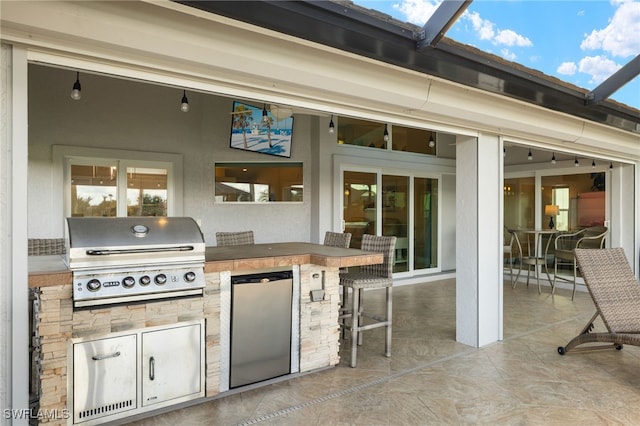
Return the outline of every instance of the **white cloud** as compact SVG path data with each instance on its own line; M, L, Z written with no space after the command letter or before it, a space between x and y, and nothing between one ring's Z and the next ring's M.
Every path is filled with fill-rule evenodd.
M516 57L516 54L508 49L507 48L503 48L500 52L501 52L501 56L506 59L511 61L515 61Z
M562 75L574 75L577 71L577 65L573 62L564 62L557 68L556 72L557 72Z
M532 42L528 38L518 34L512 30L501 30L494 39L496 43L508 46L512 46L527 47L532 46Z
M475 33L480 40L487 40L496 45L505 46L529 47L533 45L530 39L517 33L510 29L496 31L495 25L492 21L482 18L479 13L466 11L461 16L470 22ZM405 15L407 21L420 26L424 25L442 2L442 0L402 0L393 4L393 8Z
M465 12L462 16L470 21L479 38L482 40L493 40L495 33L494 28L494 24L490 21L484 19L476 12L470 12L472 13Z
M578 68L580 72L592 75L591 77L590 83L599 84L619 69L622 67L605 56L588 56L580 60Z
M590 35L586 35L580 47L583 50L596 50L600 49L615 57L620 57L624 58L640 54L640 2L632 1L619 1L611 1L619 6L607 26L600 30L593 30Z
M462 19L466 19L471 22L473 28L480 40L487 40L497 45L506 46L531 47L533 44L530 39L510 29L496 31L494 23L489 20L483 18L476 12L466 12L462 15Z
M421 26L423 26L432 15L438 7L441 1L431 0L403 0L398 3L393 4L393 8L399 11L405 15L408 22Z

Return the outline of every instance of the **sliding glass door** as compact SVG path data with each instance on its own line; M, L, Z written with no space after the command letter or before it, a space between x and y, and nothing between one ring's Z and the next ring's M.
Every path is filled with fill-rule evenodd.
M368 234L377 235L377 229L376 225L377 221L377 174L373 173L350 171L345 171L343 177L344 185L343 183L344 192L343 211L344 231L352 234L351 245L352 248L360 248L361 244L362 234Z
M397 237L394 265L394 272L412 275L415 271L438 270L439 266L438 257L438 188L439 182L437 178L419 177L408 173L387 173L379 168L369 170L344 170L342 174L342 186L343 196L342 215L345 232L353 233L351 247L360 248L362 234L385 235L393 235Z
M408 204L409 196L409 176L386 175L382 175L382 185L383 191L382 195L383 203L381 211L382 215L382 235L397 236L394 264L394 272L403 272L409 270L409 243L408 234L409 216Z
M413 208L414 214L413 218L414 244L414 269L428 269L438 267L438 180L426 178L414 178L414 201Z

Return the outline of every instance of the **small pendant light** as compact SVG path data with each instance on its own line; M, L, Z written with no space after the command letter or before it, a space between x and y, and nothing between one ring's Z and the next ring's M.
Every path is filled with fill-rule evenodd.
M592 168L593 168L597 167L596 166L595 160L592 160L592 166L591 164Z
M432 148L435 146L435 140L433 134L434 133L431 133L428 144L429 147Z
M528 154L527 158L530 162L533 158L532 153L530 148Z
M329 133L333 134L335 131L335 126L333 120L333 114L332 114L330 119L329 128Z
M186 96L186 90L183 90L183 95L181 100L181 104L180 108L182 112L186 112L185 113L189 111L189 105L188 100Z
M576 156L575 158L574 165L575 167L579 167L579 162Z
M389 139L389 135L387 125L386 123L385 126L383 135L383 139L386 143Z
M262 117L262 123L267 123L269 119L268 120L268 116L266 108L266 104L263 104Z
M552 157L551 162L552 164L556 164L556 162L555 153L552 153Z
M77 72L77 76L76 80L74 84L70 95L72 99L77 101L81 99L81 85L79 79L79 72Z

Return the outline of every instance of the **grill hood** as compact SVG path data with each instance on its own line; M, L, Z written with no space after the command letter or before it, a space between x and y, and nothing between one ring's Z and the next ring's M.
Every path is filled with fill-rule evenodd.
M68 242L67 259L70 269L134 266L167 263L173 264L196 261L204 262L205 242L201 231L194 219L187 217L120 217L116 218L84 217L82 218L67 218L68 230Z

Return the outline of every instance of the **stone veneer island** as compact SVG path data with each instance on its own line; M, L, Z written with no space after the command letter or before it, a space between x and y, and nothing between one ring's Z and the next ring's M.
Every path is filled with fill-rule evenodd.
M339 268L381 263L383 254L331 247L309 243L275 243L245 246L207 247L206 252L205 273L206 285L203 296L178 298L80 309L73 309L72 290L72 273L65 266L61 256L39 256L30 258L29 287L35 289L37 318L34 326L39 340L37 355L40 361L32 382L40 387L39 407L41 411L57 412L70 411L69 388L73 382L67 377L73 367L70 361L73 340L81 339L100 339L114 334L154 327L204 320L205 358L204 362L205 394L199 401L222 397L229 392L229 347L231 275L290 268L294 273L294 302L298 297L299 331L292 332L292 345L297 345L299 359L291 361L298 366L292 373L306 373L333 366L339 363ZM311 290L324 290L324 299L317 301L311 301ZM68 420L54 419L42 419L50 424L66 424Z

